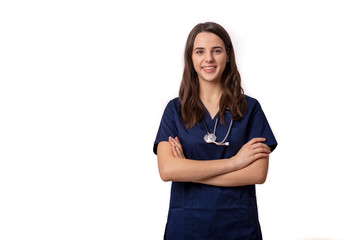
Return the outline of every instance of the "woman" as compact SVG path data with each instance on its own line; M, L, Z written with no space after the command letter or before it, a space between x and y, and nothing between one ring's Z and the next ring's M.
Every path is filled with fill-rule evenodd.
M241 85L240 75L237 69L234 52L231 40L228 34L220 25L211 22L195 25L188 37L185 49L185 67L178 97L170 101L165 109L154 145L154 153L157 154L159 171L162 180L172 182L170 206L164 239L172 240L247 239L262 239L258 218L255 188L255 184L261 184L265 182L268 170L269 154L278 145L258 101L244 94Z

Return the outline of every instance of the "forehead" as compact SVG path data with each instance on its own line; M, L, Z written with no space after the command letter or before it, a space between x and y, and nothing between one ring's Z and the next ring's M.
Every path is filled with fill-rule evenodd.
M208 32L202 32L196 35L194 42L194 46L193 47L194 49L199 47L204 48L211 48L217 46L225 47L225 45L221 38L216 35L216 34Z

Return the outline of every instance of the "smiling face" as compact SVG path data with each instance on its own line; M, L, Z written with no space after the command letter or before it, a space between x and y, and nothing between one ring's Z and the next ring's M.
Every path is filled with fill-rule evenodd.
M195 38L193 47L192 58L194 68L197 73L199 81L221 82L222 75L225 69L227 62L228 58L226 49L224 43L220 37L213 33L207 32L201 32Z

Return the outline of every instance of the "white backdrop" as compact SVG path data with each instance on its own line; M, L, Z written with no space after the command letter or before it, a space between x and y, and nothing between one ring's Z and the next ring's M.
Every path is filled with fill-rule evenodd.
M0 240L30 240L161 239L165 225L169 200L170 183L163 183L158 176L156 157L152 152L153 143L164 107L169 100L176 97L183 69L183 51L187 35L195 24L206 21L216 21L228 30L235 46L238 64L246 92L260 101L280 144L272 155L268 179L264 185L258 186L258 203L264 239L289 240L360 240L359 225L359 142L360 132L359 101L360 59L359 8L355 0L330 1L305 0L299 1L202 1L95 1L66 0L62 1L0 1Z

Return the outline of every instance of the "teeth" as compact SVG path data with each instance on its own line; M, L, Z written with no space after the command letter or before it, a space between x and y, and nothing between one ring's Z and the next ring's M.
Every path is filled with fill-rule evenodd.
M216 68L214 67L205 67L206 70L210 70Z

